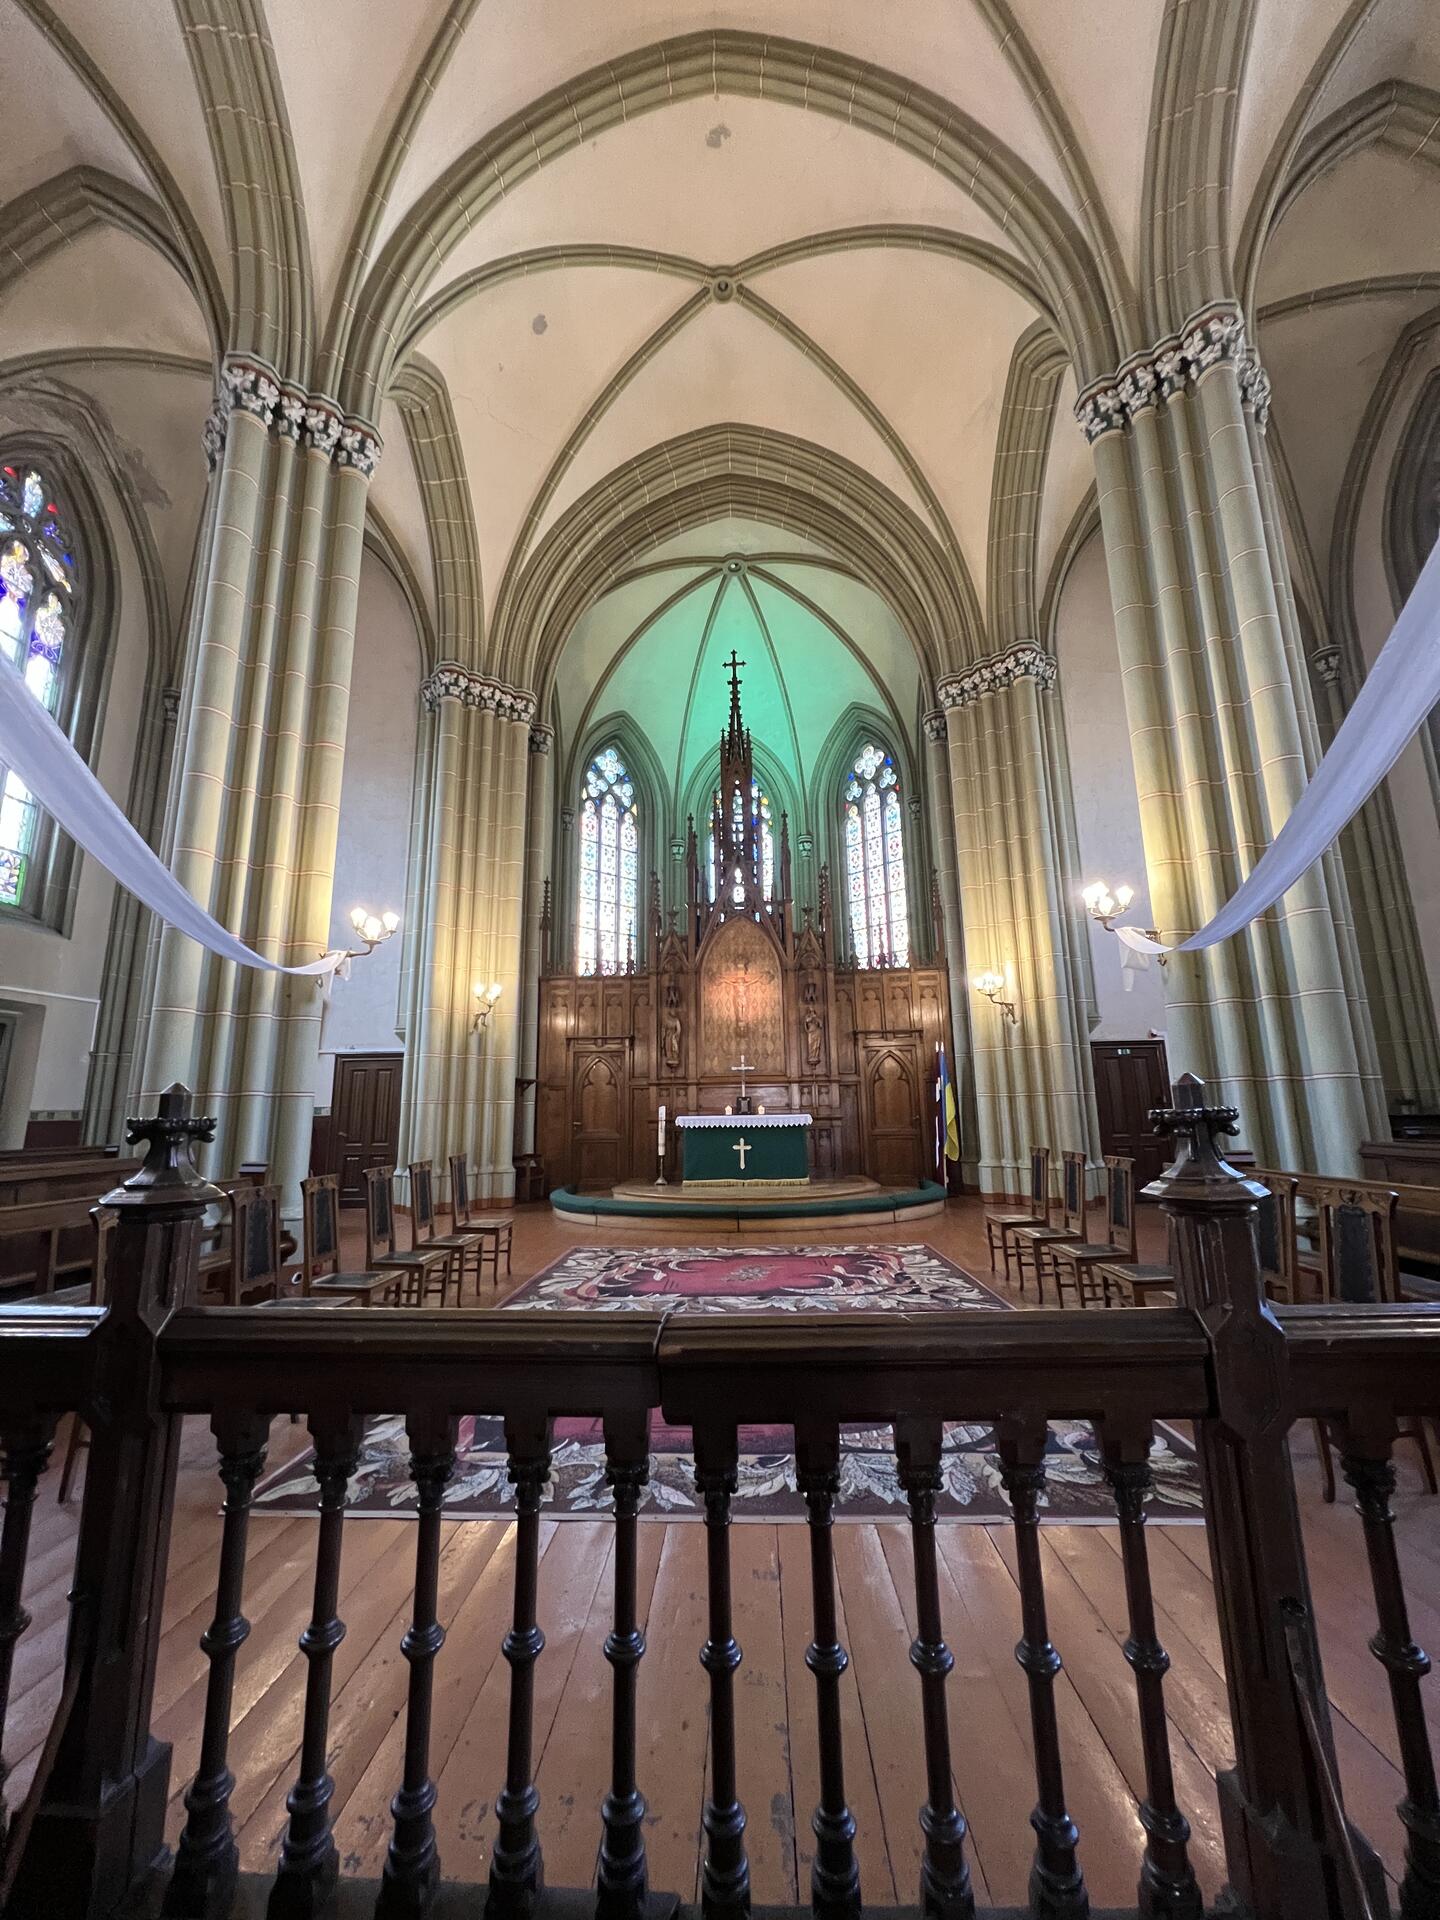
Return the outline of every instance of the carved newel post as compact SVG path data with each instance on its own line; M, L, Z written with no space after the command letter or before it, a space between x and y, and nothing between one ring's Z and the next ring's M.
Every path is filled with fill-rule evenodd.
M1355 1906L1328 1820L1321 1772L1306 1721L1334 1765L1329 1711L1311 1610L1308 1580L1288 1448L1292 1409L1285 1335L1264 1294L1256 1235L1257 1203L1268 1191L1225 1162L1218 1143L1239 1129L1236 1109L1204 1105L1204 1084L1188 1073L1177 1083L1175 1107L1151 1110L1156 1132L1175 1135L1177 1159L1146 1191L1167 1213L1178 1299L1200 1316L1210 1343L1217 1417L1197 1423L1196 1435L1237 1765L1217 1778L1232 1893L1254 1920L1342 1920ZM1357 1833L1355 1847L1385 1912L1380 1864ZM1292 1678L1287 1629L1293 1646L1298 1618L1301 1678Z
M158 1339L171 1312L194 1293L203 1210L221 1197L193 1168L193 1143L213 1139L216 1122L191 1116L189 1091L176 1084L161 1096L156 1116L129 1123L127 1141L148 1143L144 1166L102 1201L118 1215L107 1273L107 1315L97 1333L92 1395L83 1412L92 1434L78 1541L62 1700L65 1726L12 1897L15 1914L62 1914L66 1920L102 1920L162 1855L171 1748L151 1738L150 1721L182 1417L160 1407Z

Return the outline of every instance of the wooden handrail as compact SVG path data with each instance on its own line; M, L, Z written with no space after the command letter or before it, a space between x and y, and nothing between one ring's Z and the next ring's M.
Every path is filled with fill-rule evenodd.
M600 1416L615 1507L611 1786L598 1813L600 1920L659 1920L645 1869L643 1770L636 1742L635 1514L648 1469L649 1410L690 1428L706 1538L710 1747L700 1887L704 1920L744 1920L749 1903L744 1755L734 1708L745 1653L734 1637L729 1536L740 1424L793 1424L812 1555L811 1668L822 1747L813 1902L823 1920L859 1920L861 1895L842 1755L841 1646L830 1549L842 1422L892 1424L909 1517L916 1631L912 1646L927 1780L919 1899L928 1920L974 1915L964 1817L954 1801L946 1682L950 1670L933 1541L946 1420L991 1422L1011 1513L1035 1776L1033 1899L1052 1920L1078 1920L1089 1908L1066 1782L1038 1524L1049 1417L1089 1419L1116 1507L1144 1763L1140 1911L1200 1920L1201 1904L1172 1770L1143 1517L1156 1419L1194 1422L1237 1764L1218 1779L1230 1876L1241 1907L1260 1920L1344 1920L1357 1875L1379 1905L1384 1885L1373 1849L1328 1816L1332 1737L1289 1457L1289 1428L1304 1415L1333 1424L1347 1481L1360 1493L1381 1632L1371 1646L1390 1678L1409 1808L1401 1909L1420 1916L1440 1875L1440 1810L1390 1525L1396 1419L1440 1402L1440 1306L1271 1307L1263 1294L1253 1227L1257 1190L1218 1156L1230 1117L1182 1079L1171 1121L1184 1150L1157 1187L1170 1221L1180 1306L1104 1312L699 1315L331 1310L288 1314L193 1305L204 1189L178 1164L184 1108L158 1120L147 1175L112 1197L118 1216L106 1308L0 1308L0 1439L20 1474L0 1545L0 1655L18 1638L28 1507L58 1413L79 1406L94 1430L75 1584L93 1639L71 1634L66 1695L76 1703L17 1878L16 1902L61 1920L113 1909L150 1869L162 1842L170 1757L148 1734L181 1417L210 1415L226 1497L201 1757L172 1885L174 1913L224 1911L237 1871L226 1751L236 1655L244 1635L245 1530L272 1412L308 1413L320 1489L303 1735L271 1912L320 1913L340 1872L325 1772L331 1659L338 1642L346 1490L367 1414L404 1414L418 1502L405 1754L380 1912L427 1915L442 1874L431 1814L430 1703L443 1637L436 1609L440 1523L460 1416L485 1408L502 1416L517 1507L508 1725L487 1911L530 1917L543 1881L530 1722L545 1625L537 1603L538 1530L557 1416Z

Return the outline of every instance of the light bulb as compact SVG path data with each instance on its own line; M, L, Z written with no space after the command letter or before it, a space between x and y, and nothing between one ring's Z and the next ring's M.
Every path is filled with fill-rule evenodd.
M1118 887L1115 892L1115 898L1121 911L1126 911L1134 897L1134 889L1127 884Z
M384 931L382 922L372 914L366 917L360 930L364 939L372 944L378 942L382 936Z
M492 1006L497 1001L501 994L502 988L500 983L493 983L489 989L487 997Z
M400 922L400 915L393 910L387 910L382 916L382 923L387 934L391 934L398 929Z
M361 906L357 906L352 909L349 917L352 927L358 932L362 930L367 918L367 910Z

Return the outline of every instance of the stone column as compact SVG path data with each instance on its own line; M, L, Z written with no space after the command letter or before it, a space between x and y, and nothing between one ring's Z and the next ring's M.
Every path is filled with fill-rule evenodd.
M1028 1155L1036 1143L1099 1153L1085 1010L1087 995L1071 948L1064 850L1056 827L1060 814L1046 705L1053 697L1056 675L1054 658L1027 641L941 682L937 690L946 713L965 976L993 969L1006 976L1005 998L1016 1004L1016 1023L974 996L964 979L959 990L969 997L978 1127L978 1182L983 1193L1020 1193L1028 1176Z
M961 921L946 710L937 707L923 716L925 782L931 822L931 838L940 902L952 1015L952 1039L955 1058L950 1063L956 1091L961 1147L960 1174L965 1187L974 1187L979 1181L978 1124L974 1059L974 1040Z
M218 456L213 530L187 684L168 829L170 864L186 888L230 930L282 965L317 959L327 941L366 492L380 444L362 423L345 421L330 403L289 388L255 361L232 355L222 368L222 395L208 443ZM244 1159L264 1159L284 1190L286 1213L298 1213L298 1185L308 1167L321 1012L318 984L221 962L168 927L159 936L140 1094L145 1101L175 1079L193 1083L219 1120L209 1164L222 1175Z
M443 1175L449 1154L465 1152L474 1171L474 1196L483 1202L509 1201L514 1193L515 1084L521 1022L520 966L529 748L534 698L453 663L441 663L422 688L428 738L421 747L431 771L416 889L415 932L400 1129L400 1165L428 1157ZM471 1033L476 1005L474 987L500 983L502 994L483 1031Z
M1387 786L1382 784L1341 837L1340 848L1355 909L1356 932L1387 1102L1408 1101L1421 1111L1432 1111L1440 1100L1440 1043L1406 867ZM1355 691L1340 647L1324 647L1310 654L1309 667L1321 738L1327 750L1347 711Z
M529 729L530 774L526 814L523 939L521 970L521 1016L519 1077L533 1083L517 1096L515 1154L534 1153L536 1121L535 1089L539 1052L539 980L543 961L541 924L545 876L550 854L553 826L554 786L551 756L555 729L537 721Z
M1263 503L1270 487L1262 434L1269 384L1247 347L1239 313L1218 306L1081 398L1076 412L1093 446L1152 901L1162 938L1176 941L1202 926L1234 891L1289 814L1318 758L1318 738L1281 550ZM1344 1173L1355 1168L1357 1142L1384 1128L1384 1100L1345 878L1333 853L1319 863L1251 929L1202 954L1172 957L1166 979L1172 1069L1197 1071L1246 1113L1251 1145L1264 1163Z

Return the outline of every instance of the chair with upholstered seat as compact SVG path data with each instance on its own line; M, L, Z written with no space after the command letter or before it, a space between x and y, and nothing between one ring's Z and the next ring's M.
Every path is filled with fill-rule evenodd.
M1315 1187L1323 1295L1326 1304L1373 1305L1399 1302L1401 1298L1394 1225L1399 1196L1392 1190L1338 1183ZM1429 1493L1437 1494L1436 1471L1423 1415L1398 1423L1395 1437L1415 1443ZM1322 1469L1324 1500L1333 1504L1336 1492L1329 1423L1316 1419L1314 1429Z
M457 1219L449 1233L439 1233L436 1228L432 1162L426 1160L409 1164L411 1211L415 1246L425 1248L447 1248L453 1256L450 1272L455 1282L456 1305L461 1304L467 1261L473 1261L478 1296L484 1237L479 1232L460 1226ZM445 1305L445 1290L442 1286L441 1305Z
M1059 1243L1085 1241L1089 1207L1086 1194L1085 1155L1082 1150L1064 1150L1062 1157L1062 1200L1060 1225L1023 1226L1012 1230L1019 1286L1024 1292L1024 1272L1027 1254L1035 1272L1038 1298L1043 1305L1045 1261L1050 1251Z
M391 1268L348 1272L340 1271L338 1177L332 1173L302 1179L302 1263L301 1294L305 1300L344 1298L368 1307L377 1301L398 1301L404 1277Z
M1137 1232L1132 1159L1108 1154L1103 1161L1107 1170L1106 1239L1099 1242L1075 1241L1057 1242L1048 1249L1058 1304L1065 1306L1065 1286L1071 1286L1082 1309L1094 1303L1109 1306L1115 1284L1105 1273L1106 1263L1135 1264L1137 1249Z
M1022 1227L1050 1226L1053 1205L1050 1187L1050 1148L1032 1147L1030 1158L1029 1205L1026 1211L990 1211L983 1215L991 1270L996 1268L997 1238L1005 1277L1009 1281L1013 1252L1012 1235Z
M423 1305L426 1295L437 1287L444 1305L454 1251L444 1246L419 1247L403 1251L396 1246L395 1214L392 1193L393 1167L385 1166L365 1170L366 1270L394 1271L401 1280L401 1297L405 1304Z
M486 1262L491 1263L495 1285L498 1289L500 1255L504 1253L507 1277L512 1271L513 1214L477 1214L472 1212L468 1186L468 1163L466 1154L450 1155L452 1217L456 1227L478 1233L483 1240L476 1270L477 1292Z

